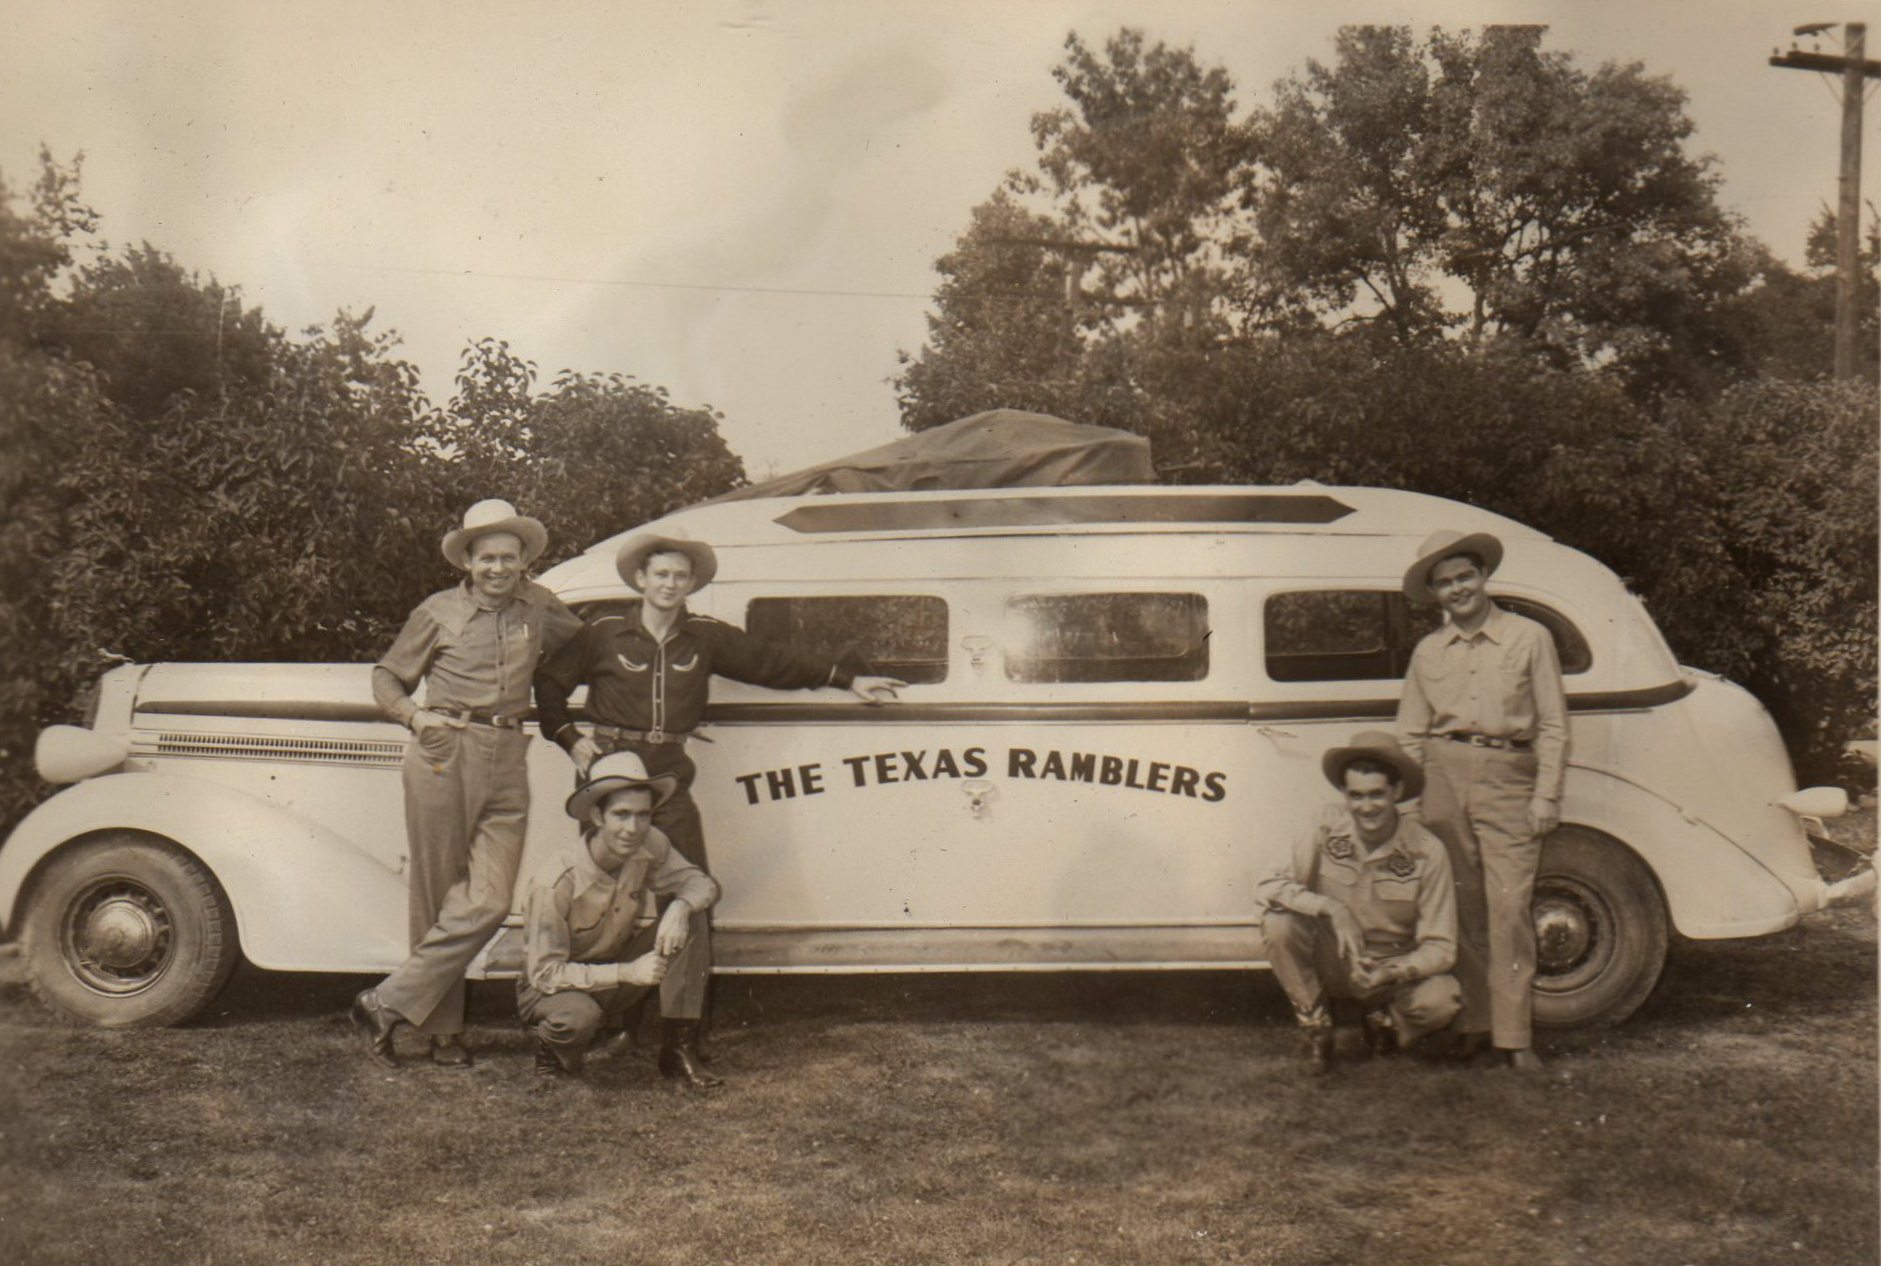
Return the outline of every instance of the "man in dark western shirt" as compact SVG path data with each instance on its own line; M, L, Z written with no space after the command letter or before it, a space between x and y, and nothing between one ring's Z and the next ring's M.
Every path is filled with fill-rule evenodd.
M628 540L617 554L616 567L624 581L643 596L638 613L606 614L591 620L555 655L545 660L534 682L541 732L569 751L582 775L601 755L622 750L637 753L653 775L674 775L678 790L657 809L654 823L688 861L710 872L700 813L689 791L697 771L684 746L703 717L713 674L776 689L847 688L869 705L891 700L905 683L893 678L852 674L835 661L762 639L724 622L688 612L685 600L711 582L718 565L711 545L684 537L642 533ZM573 722L567 700L573 689L586 683L592 734L583 735ZM694 914L692 935L709 948L709 927L704 913Z

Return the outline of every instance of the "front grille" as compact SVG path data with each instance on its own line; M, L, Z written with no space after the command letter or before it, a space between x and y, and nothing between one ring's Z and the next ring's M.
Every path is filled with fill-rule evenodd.
M296 737L169 733L159 733L153 745L139 744L144 754L171 757L277 761L365 766L397 766L402 758L406 744L399 740L305 738Z

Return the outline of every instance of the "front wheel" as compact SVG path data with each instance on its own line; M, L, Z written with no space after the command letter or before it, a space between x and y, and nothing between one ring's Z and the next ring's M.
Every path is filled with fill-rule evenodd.
M238 957L234 921L226 899L205 866L181 850L150 838L123 832L65 848L49 862L33 887L22 933L22 948L34 992L50 1007L72 1018L106 1027L153 1027L183 1023L209 1004L225 984Z
M1531 906L1537 938L1537 970L1533 988L1533 1020L1539 1025L1558 1028L1619 1024L1648 998L1662 973L1670 934L1665 906L1651 872L1633 852L1610 838L1583 827L1565 826L1545 840Z

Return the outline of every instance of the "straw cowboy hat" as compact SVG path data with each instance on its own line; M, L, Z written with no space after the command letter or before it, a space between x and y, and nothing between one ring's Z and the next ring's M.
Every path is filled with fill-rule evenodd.
M1418 557L1405 573L1402 590L1406 597L1415 603L1436 604L1439 600L1429 584L1429 573L1436 564L1459 554L1471 554L1480 558L1485 577L1495 572L1503 558L1503 546L1497 537L1483 532L1464 534L1449 530L1441 530L1429 536L1419 548Z
M565 808L569 816L579 821L586 821L591 810L615 792L632 787L647 787L654 793L654 807L661 805L676 792L678 781L676 775L649 776L641 756L631 751L619 751L600 757L590 768L588 778L567 800Z
M1365 731L1355 735L1348 745L1331 748L1322 756L1322 769L1329 782L1341 791L1345 791L1344 776L1346 766L1358 759L1371 759L1391 767L1397 772L1399 785L1397 799L1401 802L1416 798L1424 787L1424 775L1421 766L1407 755L1392 734L1382 731Z
M671 552L684 554L691 560L693 571L693 593L703 589L715 576L717 568L716 554L709 544L684 536L641 533L629 539L617 552L616 567L623 580L637 591L636 574L644 569L647 559L654 554Z
M498 499L487 499L474 504L465 513L462 526L446 534L441 543L443 555L459 570L469 570L468 550L477 538L496 533L507 533L517 537L523 546L523 564L526 568L544 552L547 542L547 533L542 523L533 518L520 515L509 502Z

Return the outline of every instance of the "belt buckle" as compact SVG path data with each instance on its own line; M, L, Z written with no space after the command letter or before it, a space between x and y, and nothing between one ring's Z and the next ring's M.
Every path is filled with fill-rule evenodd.
M662 729L656 728L646 732L646 736L645 741L652 744L663 744L666 740L666 735Z

